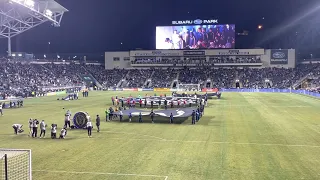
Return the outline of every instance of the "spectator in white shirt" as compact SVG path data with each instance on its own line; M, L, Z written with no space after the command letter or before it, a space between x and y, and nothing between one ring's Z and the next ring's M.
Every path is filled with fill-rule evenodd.
M88 137L90 138L92 134L92 123L90 119L89 119L87 123Z

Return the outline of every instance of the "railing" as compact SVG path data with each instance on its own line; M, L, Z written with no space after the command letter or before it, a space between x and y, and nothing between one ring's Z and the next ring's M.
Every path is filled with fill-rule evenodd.
M301 78L296 82L295 83L295 84L291 87L296 88L300 85L301 85L301 84L305 79L309 77L310 74L309 74L305 75L305 76Z

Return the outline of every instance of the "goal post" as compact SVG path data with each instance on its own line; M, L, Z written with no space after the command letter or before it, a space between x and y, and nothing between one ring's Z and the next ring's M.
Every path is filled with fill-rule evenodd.
M23 149L0 149L0 180L32 180L32 171L31 150Z

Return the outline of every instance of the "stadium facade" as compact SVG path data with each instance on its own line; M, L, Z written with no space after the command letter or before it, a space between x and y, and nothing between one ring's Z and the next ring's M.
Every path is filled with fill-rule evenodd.
M163 67L173 67L177 68L190 67L190 68L199 66L199 64L212 64L212 67L250 67L263 68L268 67L291 68L296 68L296 53L295 49L207 49L205 50L137 50L117 52L105 52L105 68L108 69L120 68L120 69L152 67L162 68ZM237 62L228 63L228 61L221 62L216 59L237 59ZM241 59L251 59L255 61L241 62Z

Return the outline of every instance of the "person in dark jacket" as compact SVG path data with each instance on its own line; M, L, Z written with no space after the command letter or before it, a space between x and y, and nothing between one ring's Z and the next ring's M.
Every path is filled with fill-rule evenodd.
M154 123L154 119L155 113L154 114L153 109L150 114L150 115L152 122L153 123Z
M139 116L139 123L142 123L142 115L140 111Z
M100 118L98 114L96 120L97 132L100 132Z
M167 110L167 102L166 98L164 102L165 110Z
M196 113L193 109L192 116L192 124L195 124L196 114Z

